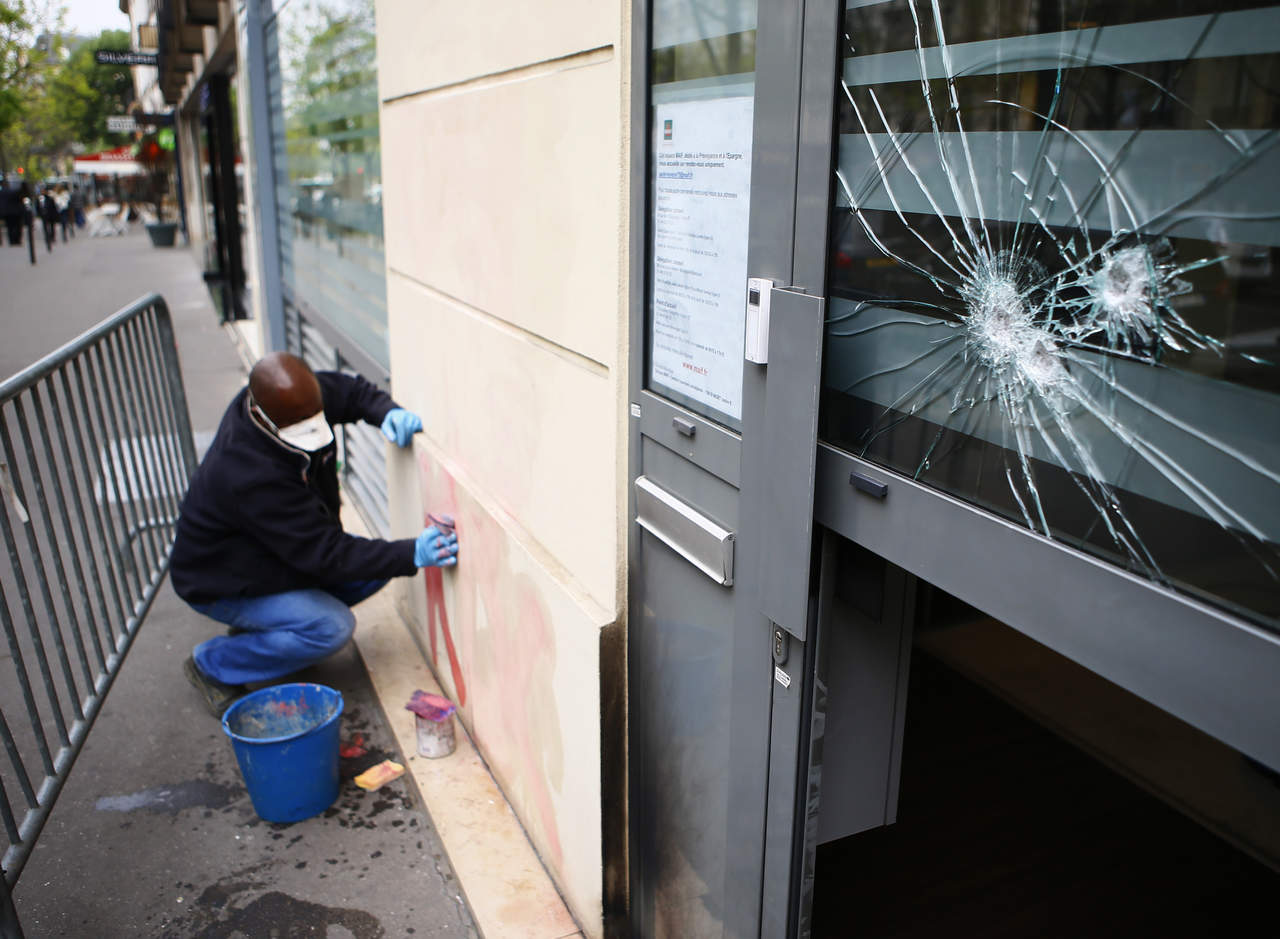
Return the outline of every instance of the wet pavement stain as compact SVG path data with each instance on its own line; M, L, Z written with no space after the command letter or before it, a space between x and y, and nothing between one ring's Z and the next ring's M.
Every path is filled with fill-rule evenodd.
M170 928L164 935L168 939L222 939L234 935L270 937L277 939L299 939L330 935L330 926L347 930L356 939L383 939L387 933L378 918L364 910L332 907L299 899L278 891L267 892L240 907L230 905L239 885L211 886L201 896L200 903L206 907L169 924Z
M175 814L184 809L199 807L211 810L224 808L243 795L246 791L241 787L223 785L205 780L193 780L174 784L153 787L134 793L100 797L95 804L95 809L99 811L132 812L142 810L151 812Z
M455 882L444 873L431 825L411 780L402 778L374 791L361 791L350 778L384 758L406 763L378 710L366 708L344 715L340 741L359 739L365 752L340 760L341 783L337 801L319 816L292 824L266 822L255 814L229 743L221 734L195 739L196 747L177 774L195 783L132 770L89 786L81 802L89 821L65 853L79 862L67 869L46 865L43 906L32 909L30 935L249 939L298 936L355 938L410 935L475 936ZM109 841L142 855L145 869L137 886L109 889L119 903L102 904L102 891L82 896L81 884L111 868L110 852L98 848ZM419 913L404 904L403 884L424 900L427 912ZM81 849L85 842L95 847L86 855Z

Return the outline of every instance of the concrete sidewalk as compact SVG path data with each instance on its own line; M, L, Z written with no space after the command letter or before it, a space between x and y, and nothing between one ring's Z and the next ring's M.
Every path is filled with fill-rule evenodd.
M182 676L180 665L194 644L221 629L180 602L165 582L14 893L27 937L240 936L462 936L478 934L439 839L409 774L372 793L357 789L348 778L383 756L407 763L354 645L300 677L338 687L344 695L343 739L362 734L369 756L343 763L344 783L338 802L320 817L291 825L265 824L253 812L229 743ZM41 243L38 265L30 266L24 248L0 247L0 308L6 341L0 345L0 371L7 377L143 293L160 292L173 312L197 445L208 442L227 402L244 381L242 361L217 319L192 254L183 249L154 249L141 231L116 239L78 239L46 255Z

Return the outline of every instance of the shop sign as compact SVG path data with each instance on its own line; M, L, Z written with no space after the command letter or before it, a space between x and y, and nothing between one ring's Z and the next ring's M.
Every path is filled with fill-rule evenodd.
M123 162L132 161L135 156L135 147L131 145L125 145L120 147L96 153L80 155L76 158L77 162L91 161L110 162Z
M115 133L128 133L135 132L138 127L137 122L133 116L125 115L118 116L108 116L106 120L107 128L108 132Z
M158 54L116 50L100 50L95 50L95 62L100 65L125 66L150 66L154 67L158 65Z

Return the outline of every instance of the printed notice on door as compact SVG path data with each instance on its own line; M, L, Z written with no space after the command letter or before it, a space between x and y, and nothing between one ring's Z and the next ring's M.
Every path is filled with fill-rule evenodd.
M662 104L655 107L654 200L652 271L651 380L728 416L740 420L746 288L753 97L734 97L725 99Z

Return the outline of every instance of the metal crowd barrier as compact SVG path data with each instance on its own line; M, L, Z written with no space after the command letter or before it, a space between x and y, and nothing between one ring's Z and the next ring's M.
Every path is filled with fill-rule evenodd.
M0 761L0 817L7 840L0 881L0 938L21 936L11 892L166 573L179 505L197 461L170 313L162 297L154 294L141 299L0 385L0 536L7 565L0 559L0 624L7 644L0 652L0 738L9 759Z

